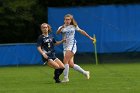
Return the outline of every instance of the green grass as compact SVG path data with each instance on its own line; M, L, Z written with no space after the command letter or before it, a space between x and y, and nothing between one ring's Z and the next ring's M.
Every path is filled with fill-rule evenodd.
M80 66L87 70L91 71L91 78L87 81L84 76L81 74L77 72L72 69L70 69L70 82L68 83L55 84L52 78L53 76L53 69L48 67L49 66L30 66L10 67L0 67L0 93L140 93L140 88L139 90L140 84L140 63L131 63L127 64L101 64L97 65L89 64L80 64Z

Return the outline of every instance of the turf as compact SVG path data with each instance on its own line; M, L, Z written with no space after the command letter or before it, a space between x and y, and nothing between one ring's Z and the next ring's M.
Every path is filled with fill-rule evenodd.
M80 66L87 70L91 71L91 78L88 80L81 74L77 72L72 69L70 69L70 82L68 83L55 84L52 78L53 76L53 69L48 67L49 66L29 66L9 67L0 67L0 93L140 93L140 88L139 90L140 84L140 63L133 63L125 64L127 63L123 64L101 64L97 65L89 64L80 64Z

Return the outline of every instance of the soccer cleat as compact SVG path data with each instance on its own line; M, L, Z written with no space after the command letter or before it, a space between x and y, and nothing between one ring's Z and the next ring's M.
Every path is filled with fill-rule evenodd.
M55 83L61 83L60 79L58 77L58 79L54 77L53 78L55 81Z
M58 78L57 80L56 78L55 83L61 83L61 82Z
M88 80L90 77L90 72L88 71L86 71L85 75Z
M67 78L65 78L60 82L64 83L69 82L69 79Z

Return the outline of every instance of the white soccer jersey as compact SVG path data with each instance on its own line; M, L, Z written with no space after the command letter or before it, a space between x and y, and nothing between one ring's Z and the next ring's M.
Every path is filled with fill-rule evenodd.
M63 43L63 47L65 51L68 47L72 46L72 47L76 44L75 35L75 31L77 31L81 29L77 26L76 28L74 25L68 25L70 26L66 26L66 27L62 29L62 34L63 38L66 38L66 41L67 42ZM57 29L59 30L62 26L61 26Z

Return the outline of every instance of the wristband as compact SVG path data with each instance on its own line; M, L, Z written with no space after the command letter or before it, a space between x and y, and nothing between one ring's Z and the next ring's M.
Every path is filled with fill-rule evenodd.
M43 51L42 55L46 54L44 53Z

